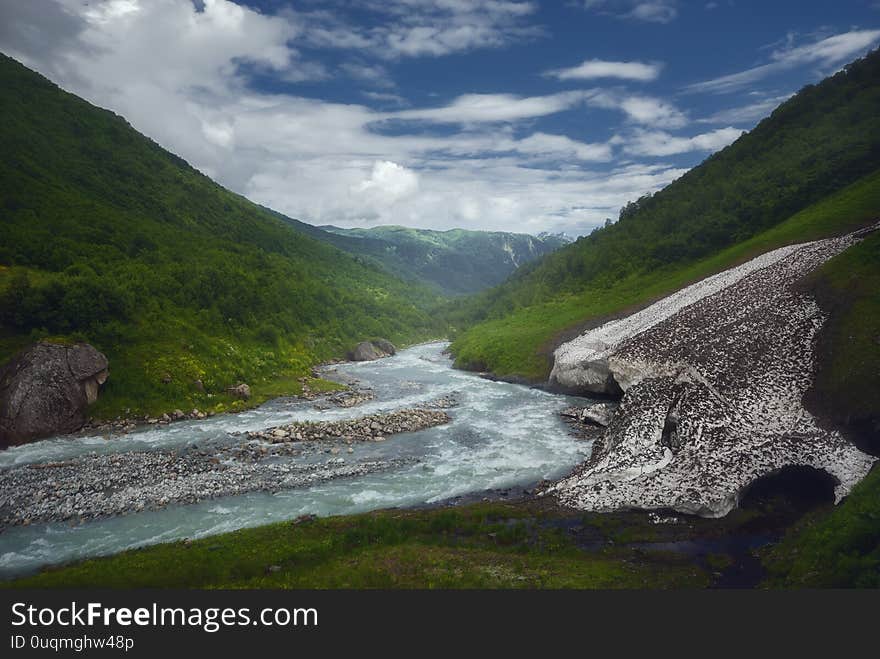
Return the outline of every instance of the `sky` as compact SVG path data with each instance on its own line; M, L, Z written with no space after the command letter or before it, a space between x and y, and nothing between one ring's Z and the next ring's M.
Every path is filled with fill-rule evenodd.
M583 235L610 218L628 201L660 189L750 129L799 88L822 79L880 44L880 0L557 0L238 0L0 0L0 49L73 93L124 116L134 127L232 191L311 224L366 227L391 224L434 229L460 228Z

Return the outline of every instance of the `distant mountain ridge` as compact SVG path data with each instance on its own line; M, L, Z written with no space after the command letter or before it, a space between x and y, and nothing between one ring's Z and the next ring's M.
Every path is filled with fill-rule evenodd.
M400 277L425 283L448 295L459 295L477 292L501 283L521 266L552 252L571 241L562 234L543 233L538 236L508 232L492 232L455 229L442 231L394 226L382 226L367 228L342 228L331 225L325 225L314 228L330 236L322 236L309 232L314 237L325 240L350 253L375 259L392 273Z

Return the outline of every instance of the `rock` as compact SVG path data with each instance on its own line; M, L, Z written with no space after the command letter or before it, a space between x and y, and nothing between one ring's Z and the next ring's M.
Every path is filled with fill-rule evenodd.
M370 342L362 342L356 346L351 355L351 359L354 361L369 361L381 358L384 355Z
M109 374L107 358L89 344L63 345L41 342L21 352L0 368L0 448L23 443L43 437L77 431L86 423L86 407L97 400L100 387L106 380Z
M248 400L251 396L251 391L249 386L245 383L240 383L235 386L227 388L227 393L233 397L243 400Z
M616 406L608 403L598 403L582 409L579 418L582 423L589 423L605 427L609 425L616 409Z
M353 361L370 361L394 355L397 349L389 342L383 339L378 339L374 341L365 341L358 344L352 352L350 356Z
M378 350L384 353L389 356L392 356L396 354L396 348L391 342L384 339L377 339L371 342Z

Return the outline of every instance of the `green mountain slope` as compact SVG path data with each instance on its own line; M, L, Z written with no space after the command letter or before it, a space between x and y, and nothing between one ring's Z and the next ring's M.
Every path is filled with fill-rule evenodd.
M584 237L533 265L524 266L501 286L451 306L454 325L463 329L452 346L459 366L492 371L499 375L543 379L549 374L552 348L584 327L644 305L687 284L777 246L823 236L863 223L880 215L880 177L870 174L880 167L880 50L817 85L806 87L743 137L653 196L640 199L623 209L618 222Z
M426 310L434 293L388 275L385 271L296 231L272 213L224 189L131 128L125 120L65 92L8 57L0 56L0 145L0 208L3 212L0 257L0 360L31 340L45 336L89 340L111 359L111 377L95 411L104 416L197 406L204 409L224 403L223 389L241 379L268 390L280 380L303 375L316 360L341 355L355 341L380 335L401 343L436 335L433 317ZM200 379L207 391L201 392L195 381Z
M555 250L568 243L564 238L554 235L533 236L506 232L488 232L457 229L442 231L415 229L397 226L383 226L366 229L344 229L332 226L323 226L318 228L333 236L329 241L341 248L354 254L372 257L393 273L406 279L423 282L448 295L458 295L478 292L501 283L521 266Z

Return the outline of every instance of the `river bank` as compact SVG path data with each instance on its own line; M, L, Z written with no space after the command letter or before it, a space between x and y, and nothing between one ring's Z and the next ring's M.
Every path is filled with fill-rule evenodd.
M427 504L489 489L505 490L563 476L590 453L590 440L576 437L559 413L577 401L531 388L491 381L453 369L441 342L408 348L394 357L373 362L335 364L322 368L318 375L347 390L309 399L282 396L245 412L142 426L128 433L52 438L0 452L0 493L5 502L0 507L0 576L13 577L45 566L182 538L198 538L309 514L324 516L347 515L388 507Z
M550 497L514 496L512 490L481 493L490 501L444 500L431 505L318 518L311 516L199 539L184 539L55 568L5 584L10 587L354 588L714 588L786 585L786 566L810 556L800 538L863 505L865 500L878 501L873 492L861 485L854 498L835 508L830 503L787 497L768 489L745 502L745 506L718 520L664 512L586 513L560 507ZM823 576L835 567L834 561L825 561Z

